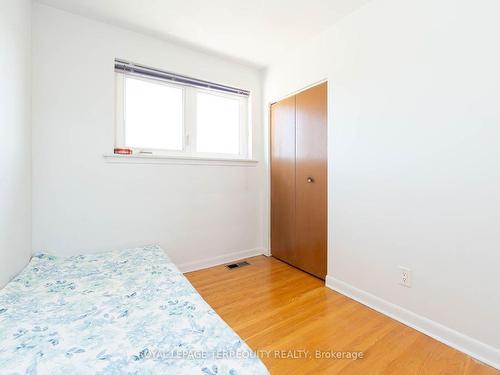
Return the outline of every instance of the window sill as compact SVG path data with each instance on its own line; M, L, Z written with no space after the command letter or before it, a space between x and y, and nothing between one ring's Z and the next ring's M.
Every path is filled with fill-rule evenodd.
M106 162L111 163L140 164L163 164L196 165L234 166L239 166L252 167L258 164L258 160L228 158L206 157L179 156L159 155L144 155L140 154L124 155L108 153L103 155Z

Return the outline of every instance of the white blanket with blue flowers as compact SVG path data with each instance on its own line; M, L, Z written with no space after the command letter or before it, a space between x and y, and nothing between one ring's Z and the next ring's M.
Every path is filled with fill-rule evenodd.
M207 375L268 374L267 369L249 348L201 297L159 247L150 247L61 258L43 254L36 254L24 271L0 291L0 374L144 374Z

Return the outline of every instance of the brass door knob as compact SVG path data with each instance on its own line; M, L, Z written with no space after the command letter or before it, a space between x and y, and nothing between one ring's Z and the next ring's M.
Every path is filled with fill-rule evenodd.
M314 181L314 179L312 177L308 177L307 180L308 183L313 183Z

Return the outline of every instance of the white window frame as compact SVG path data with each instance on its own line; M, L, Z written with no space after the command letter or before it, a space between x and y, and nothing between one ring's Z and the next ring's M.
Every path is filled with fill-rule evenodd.
M116 77L116 120L115 147L122 148L131 148L134 155L147 155L163 157L183 157L201 159L227 159L250 160L251 158L250 96L235 95L197 87L172 83L145 77L131 76L130 78L141 80L151 83L165 85L170 87L181 88L183 91L183 145L182 150L174 150L143 148L132 148L126 146L125 133L126 126L125 119L125 93L126 87L125 80L128 75L120 73L115 73ZM239 142L239 149L239 154L219 153L196 152L196 131L197 107L196 102L197 96L197 92L201 92L222 97L239 100L239 133L240 137Z

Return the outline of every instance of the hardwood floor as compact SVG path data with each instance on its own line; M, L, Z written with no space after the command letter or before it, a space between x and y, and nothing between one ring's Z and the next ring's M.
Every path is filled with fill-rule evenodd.
M262 359L272 375L313 374L399 374L403 375L420 374L481 375L500 374L500 372L421 333L325 287L322 281L273 258L260 256L247 259L251 266L230 270L220 266L185 274L203 297L217 312L248 344L255 351L262 350L265 354ZM363 359L315 359L316 350L325 351L324 355L333 350L339 352L363 352ZM300 359L283 358L274 354L274 350L285 350L281 357L294 354ZM290 352L294 350L308 350L311 358L304 358L304 352Z

